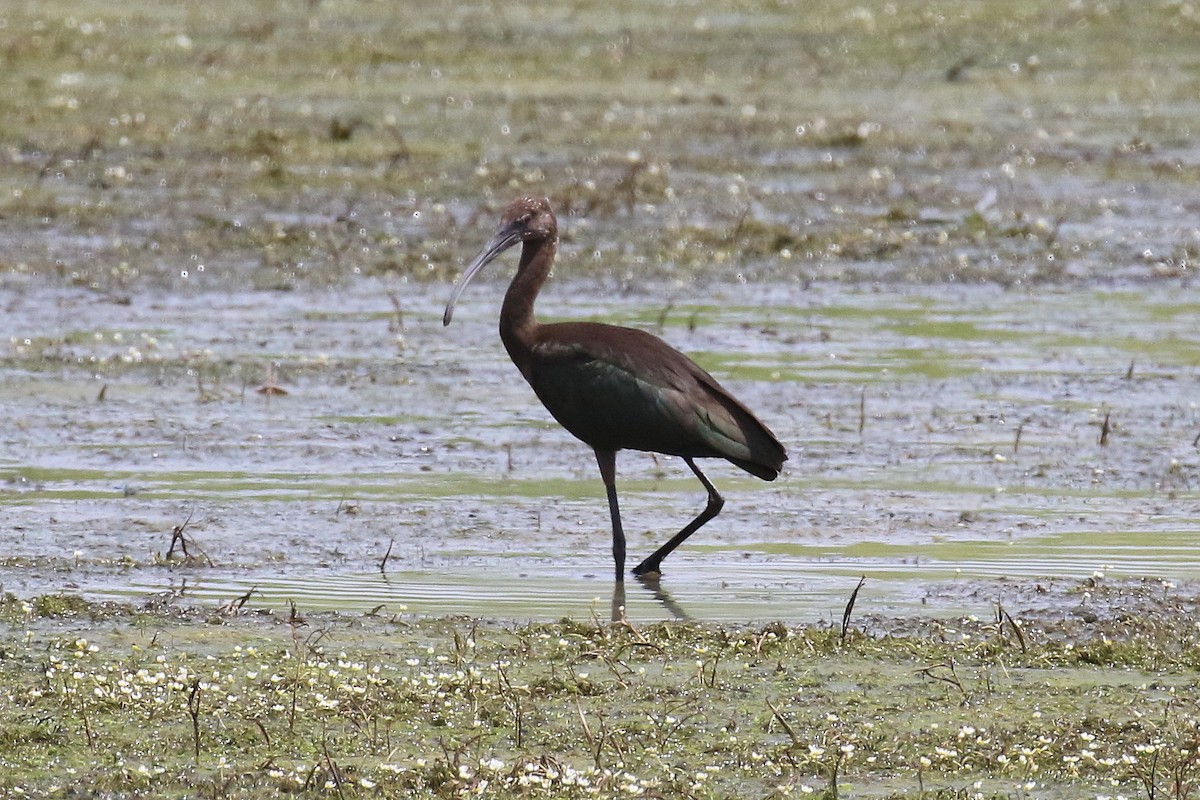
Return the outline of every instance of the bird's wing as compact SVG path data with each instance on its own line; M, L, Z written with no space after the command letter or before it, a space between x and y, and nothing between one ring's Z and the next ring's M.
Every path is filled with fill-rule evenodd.
M591 323L565 323L544 327L546 333L538 344L529 383L559 423L585 442L606 449L635 449L699 457L724 457L761 477L773 477L786 455L772 434L751 413L693 361L658 338L639 330Z

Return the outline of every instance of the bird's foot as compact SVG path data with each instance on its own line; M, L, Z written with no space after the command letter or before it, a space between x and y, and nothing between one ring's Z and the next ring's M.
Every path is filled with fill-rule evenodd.
M661 575L661 568L659 562L651 562L649 560L644 561L632 570L632 574L640 580L653 579L657 580Z

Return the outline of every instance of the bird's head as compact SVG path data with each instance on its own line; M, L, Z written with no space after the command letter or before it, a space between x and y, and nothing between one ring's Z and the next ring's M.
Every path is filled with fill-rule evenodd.
M518 237L511 242L544 239L554 239L557 235L557 222L548 200L543 197L526 196L515 200L508 205L503 213L493 241L502 236L513 236Z
M443 317L443 325L449 325L456 302L470 280L488 264L506 250L519 242L531 242L554 241L557 236L557 222L548 200L541 197L523 197L515 200L506 207L497 230L465 271L446 306Z

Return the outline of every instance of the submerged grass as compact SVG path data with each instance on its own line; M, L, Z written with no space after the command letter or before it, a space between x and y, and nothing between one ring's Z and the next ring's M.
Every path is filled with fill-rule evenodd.
M581 622L530 625L356 616L213 612L92 605L70 595L1 602L0 791L4 796L243 797L577 797L610 796L711 797L848 796L914 797L1193 796L1198 770L1196 679L1200 656L1195 597L1169 586L1086 583L1073 590L1101 613L1089 616L997 609L993 619L853 621L845 636L834 627L731 626Z

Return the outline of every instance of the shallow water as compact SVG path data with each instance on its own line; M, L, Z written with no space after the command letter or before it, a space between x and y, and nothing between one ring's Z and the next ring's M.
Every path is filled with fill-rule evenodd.
M0 431L0 499L6 532L0 556L0 583L18 595L75 590L97 598L144 598L157 593L220 606L255 588L247 605L533 619L608 617L614 602L606 504L591 453L553 423L508 361L494 331L500 285L472 286L449 329L439 323L447 288L365 282L339 291L131 296L126 304L74 290L6 292L0 350L8 422ZM707 471L728 500L724 512L668 560L658 592L631 581L624 597L631 618L837 620L861 575L856 613L989 613L1009 584L1136 577L1175 582L1200 578L1200 391L1200 302L1170 287L1009 291L991 287L801 288L791 285L650 285L633 294L557 280L540 303L544 318L594 318L653 329L714 373L778 433L792 455L779 481L768 485L716 462ZM704 492L678 460L623 452L617 470L633 564L701 509ZM174 527L186 522L188 562L164 561Z

